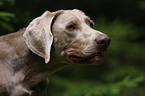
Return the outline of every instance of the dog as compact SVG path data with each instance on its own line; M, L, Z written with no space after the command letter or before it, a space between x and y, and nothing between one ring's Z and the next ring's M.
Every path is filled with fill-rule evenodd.
M94 24L92 20L81 11L77 9L72 10L60 10L55 12L51 12L47 11L39 17L33 20L26 28L22 29L17 32L6 35L0 37L0 96L44 96L45 90L48 84L47 77L67 65L72 63L77 64L96 64L102 62L104 57L103 53L108 47L110 42L110 38L105 34L92 28Z

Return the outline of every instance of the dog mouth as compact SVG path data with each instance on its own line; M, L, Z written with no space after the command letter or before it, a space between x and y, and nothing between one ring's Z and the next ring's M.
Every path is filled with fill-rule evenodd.
M102 62L104 59L104 57L102 53L95 53L97 54L93 54L86 57L73 54L68 55L68 58L72 61L76 63L82 64L83 63L92 64L96 64Z

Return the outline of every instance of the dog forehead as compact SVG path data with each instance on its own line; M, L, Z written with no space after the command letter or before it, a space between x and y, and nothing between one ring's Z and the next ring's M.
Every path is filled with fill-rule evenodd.
M72 15L78 15L85 16L85 15L82 11L75 9L73 10L64 10L64 13Z
M81 21L85 19L85 18L89 18L81 11L79 10L64 10L64 11L61 15L60 13L60 17L59 15L58 17L61 23L62 22L70 21L74 20Z

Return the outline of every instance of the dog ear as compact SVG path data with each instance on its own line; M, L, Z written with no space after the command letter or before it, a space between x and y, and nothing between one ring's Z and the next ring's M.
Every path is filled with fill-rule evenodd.
M50 60L50 52L53 40L53 36L51 30L51 24L54 17L57 13L55 13L55 14L48 11L47 11L39 17L33 20L26 29L26 30L23 35L23 36L25 39L25 41L30 50L39 56L43 57L45 59L45 63L48 63Z

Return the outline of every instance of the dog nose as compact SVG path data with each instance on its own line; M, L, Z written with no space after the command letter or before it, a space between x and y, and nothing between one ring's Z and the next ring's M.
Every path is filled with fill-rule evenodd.
M101 46L106 46L107 47L110 43L110 38L106 35L101 35L97 36L95 40L98 45Z

